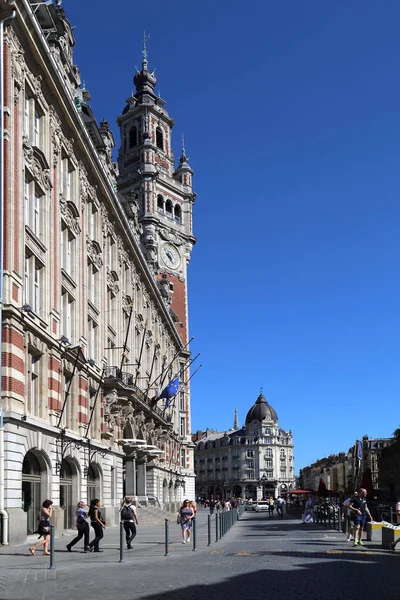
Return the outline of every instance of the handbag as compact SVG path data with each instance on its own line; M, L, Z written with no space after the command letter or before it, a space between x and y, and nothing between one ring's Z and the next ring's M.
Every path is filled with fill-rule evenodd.
M180 525L181 523L181 516L179 511L177 514L177 524Z
M39 523L38 532L42 535L48 535L50 532L50 526L49 521L43 520L42 519Z

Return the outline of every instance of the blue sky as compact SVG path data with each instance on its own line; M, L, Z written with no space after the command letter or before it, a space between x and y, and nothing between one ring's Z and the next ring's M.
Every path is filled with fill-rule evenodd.
M201 352L203 367L192 381L192 429L216 428L224 431L233 425L234 409L237 405L241 424L263 386L265 396L278 413L280 425L294 433L296 470L327 454L347 450L360 435L389 436L398 425L400 335L399 236L400 81L398 77L400 4L396 0L323 2L315 0L181 2L122 3L88 0L64 0L63 6L73 26L77 43L74 56L93 99L91 104L98 120L106 117L117 136L116 120L132 90L135 66L140 66L143 30L151 34L148 46L150 68L156 67L157 87L175 121L174 137L177 156L183 131L198 194L194 212L194 227L197 240L190 267L190 325L194 353Z

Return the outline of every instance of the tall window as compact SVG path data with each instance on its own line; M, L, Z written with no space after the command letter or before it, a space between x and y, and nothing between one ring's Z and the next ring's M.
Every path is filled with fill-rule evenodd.
M179 394L179 407L180 411L184 412L185 410L185 395L184 391L180 391Z
M185 417L181 417L180 420L180 436L186 436L186 419Z
M268 457L272 457L272 450L271 448L267 448L266 451L266 452L265 456Z
M129 148L134 148L137 144L137 130L136 126L134 126L130 129L129 134Z
M28 387L27 391L28 401L27 408L28 412L32 415L39 415L40 399L41 396L40 391L39 381L40 365L40 355L30 353L29 351L28 356Z
M61 266L65 271L69 275L73 278L75 275L75 254L75 238L71 231L65 225L62 230L61 239L62 248L61 249Z
M181 467L185 467L186 465L186 450L183 448L180 453L180 465Z
M41 118L39 113L36 109L34 119L34 144L36 147L40 147L40 132L41 134L40 128L41 130L40 124L40 120Z
M180 223L182 219L182 213L181 208L179 204L176 204L174 208L174 218L176 222Z
M160 127L157 127L156 132L156 144L158 149L164 150L164 136L162 131Z
M252 479L256 478L254 476L254 471L249 471L247 475L248 477L248 479Z
M24 210L25 214L25 225L29 227L32 232L40 239L42 236L42 229L41 215L44 209L44 197L35 186L34 182L26 178L25 180L24 197L24 202L25 206Z
M158 212L163 213L164 213L164 199L162 195L158 195L157 198L157 208Z
M66 336L70 341L73 339L73 328L74 306L74 299L66 291L62 291L62 313L61 317L62 325L62 335Z
M172 217L172 204L171 200L167 200L166 203L165 207L165 211L168 216Z
M98 339L98 325L93 319L89 317L88 322L88 357L97 361L98 355L97 357Z
M25 259L24 288L25 303L31 306L33 312L39 315L41 308L41 289L42 265L39 263L34 255L26 254Z
M87 289L88 299L95 307L97 304L99 299L98 296L98 285L99 273L95 266L88 260L87 269Z
M265 462L265 467L268 469L272 469L273 467L273 463L272 459L266 459Z
M42 126L43 114L32 96L29 90L25 90L24 111L24 134L33 145L39 148L41 147L42 131L41 132Z

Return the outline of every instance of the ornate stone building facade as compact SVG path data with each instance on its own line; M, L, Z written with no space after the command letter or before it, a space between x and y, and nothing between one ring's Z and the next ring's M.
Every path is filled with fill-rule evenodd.
M268 403L261 392L255 403L247 414L244 428L239 428L237 410L235 415L234 428L225 432L212 431L199 432L194 436L195 446L196 497L223 499L233 497L251 498L255 500L272 496L276 497L294 487L294 447L291 431L285 431L279 426L277 413Z
M4 179L2 347L2 370L3 454L0 447L0 491L1 543L19 543L36 529L35 516L44 498L53 499L57 531L74 527L74 509L78 500L101 499L108 524L116 523L122 493L132 494L141 505L159 501L163 507L174 509L184 496L194 497L193 446L190 435L190 407L187 267L195 240L192 233L193 172L183 151L176 170L171 145L172 122L161 99L153 93L156 79L148 69L147 52L144 46L142 67L134 77L136 89L118 120L122 134L117 164L113 160L114 137L105 119L98 126L89 103L90 93L82 86L78 67L72 62L73 30L60 3L17 0L12 6L0 0L0 19L14 13L4 25ZM158 390L179 374L181 385L170 405L156 400Z

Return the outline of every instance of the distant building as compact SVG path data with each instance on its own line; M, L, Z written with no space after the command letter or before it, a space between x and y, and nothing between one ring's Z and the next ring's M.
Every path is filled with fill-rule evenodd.
M370 439L366 434L361 440L356 440L355 444L345 453L333 454L328 457L320 459L314 463L300 470L300 488L317 491L321 478L329 491L346 493L351 492L363 485L374 490L382 488L379 470L379 463L383 450L394 441L389 438L378 438Z
M281 492L294 488L294 461L292 432L283 430L279 426L277 413L268 403L261 392L256 401L247 414L244 428L239 428L237 410L235 412L234 428L225 432L210 430L199 432L192 438L195 445L196 496L204 498L219 498L240 497L258 499L271 496L277 497Z

